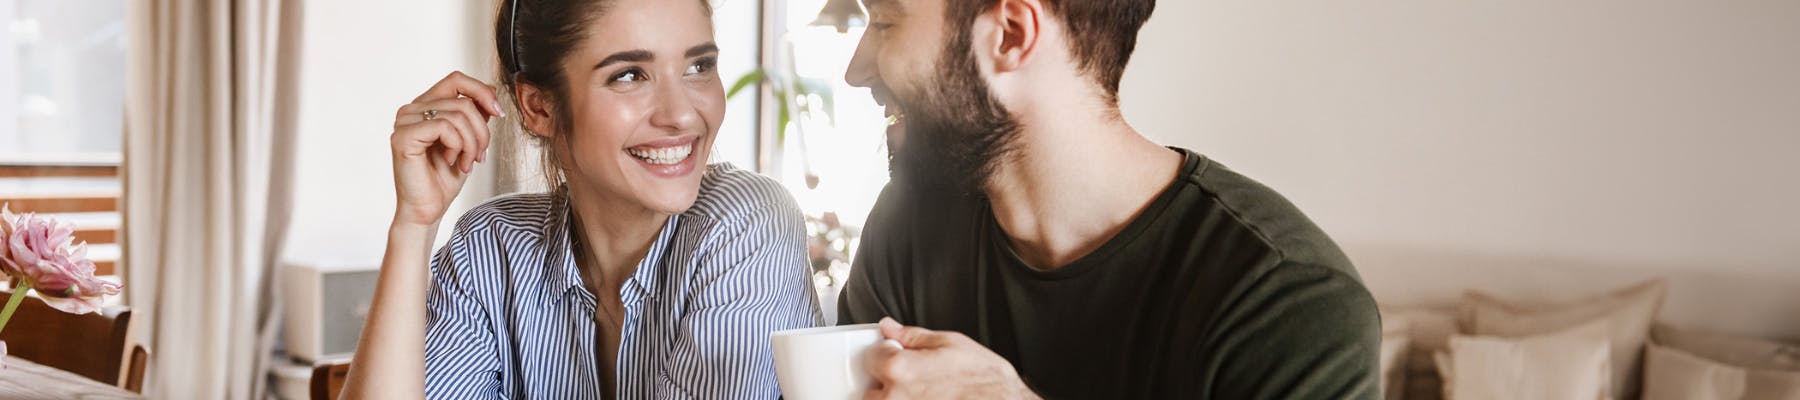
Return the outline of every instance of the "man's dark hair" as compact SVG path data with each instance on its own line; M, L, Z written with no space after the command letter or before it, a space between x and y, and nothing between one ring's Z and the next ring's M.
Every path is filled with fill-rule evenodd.
M1060 19L1069 35L1068 47L1079 68L1103 87L1108 103L1116 105L1120 82L1136 42L1138 32L1155 8L1155 0L1042 0L1051 15ZM999 0L946 0L946 15L950 28L965 31L971 28L974 20L981 12L995 7Z

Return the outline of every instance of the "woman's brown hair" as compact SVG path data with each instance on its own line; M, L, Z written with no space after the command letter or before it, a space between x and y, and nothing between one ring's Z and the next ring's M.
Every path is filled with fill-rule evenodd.
M572 117L568 106L569 92L562 65L563 60L587 36L588 28L616 4L617 0L503 0L499 7L495 23L495 41L501 74L499 80L503 97L510 103L511 115L524 116L515 94L519 84L529 84L551 95L552 135L526 134L542 149L541 165L547 186L552 190L567 180L561 161L569 146L568 126ZM710 18L711 4L706 0L699 0Z

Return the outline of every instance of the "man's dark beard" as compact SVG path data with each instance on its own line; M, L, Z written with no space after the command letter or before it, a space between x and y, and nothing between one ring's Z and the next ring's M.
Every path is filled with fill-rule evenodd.
M969 28L965 24L959 32L955 32L940 56L935 76L928 77L922 86L922 99L897 99L905 111L905 143L893 159L893 179L905 181L914 187L937 189L959 194L980 196L1000 163L1014 152L1021 124L994 97L981 75L970 48Z

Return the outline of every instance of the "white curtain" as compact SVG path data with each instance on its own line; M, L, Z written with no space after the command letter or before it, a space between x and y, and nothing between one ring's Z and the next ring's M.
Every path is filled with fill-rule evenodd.
M272 294L272 267L288 223L294 122L288 117L293 106L299 7L294 0L130 0L130 42L126 107L124 278L128 304L134 308L134 338L151 350L144 391L149 398L213 399L262 397L266 389L269 350L277 325L278 296Z

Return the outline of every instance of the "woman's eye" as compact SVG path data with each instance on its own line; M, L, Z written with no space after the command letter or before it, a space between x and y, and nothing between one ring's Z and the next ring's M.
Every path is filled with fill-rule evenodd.
M697 61L689 66L685 72L688 75L698 75L712 72L716 67L717 60L709 57Z
M610 81L624 83L637 82L643 79L642 72L634 68L635 69L628 69L620 72L613 77Z
M872 31L884 31L892 26L892 24L886 23L869 22L867 26L867 30Z

